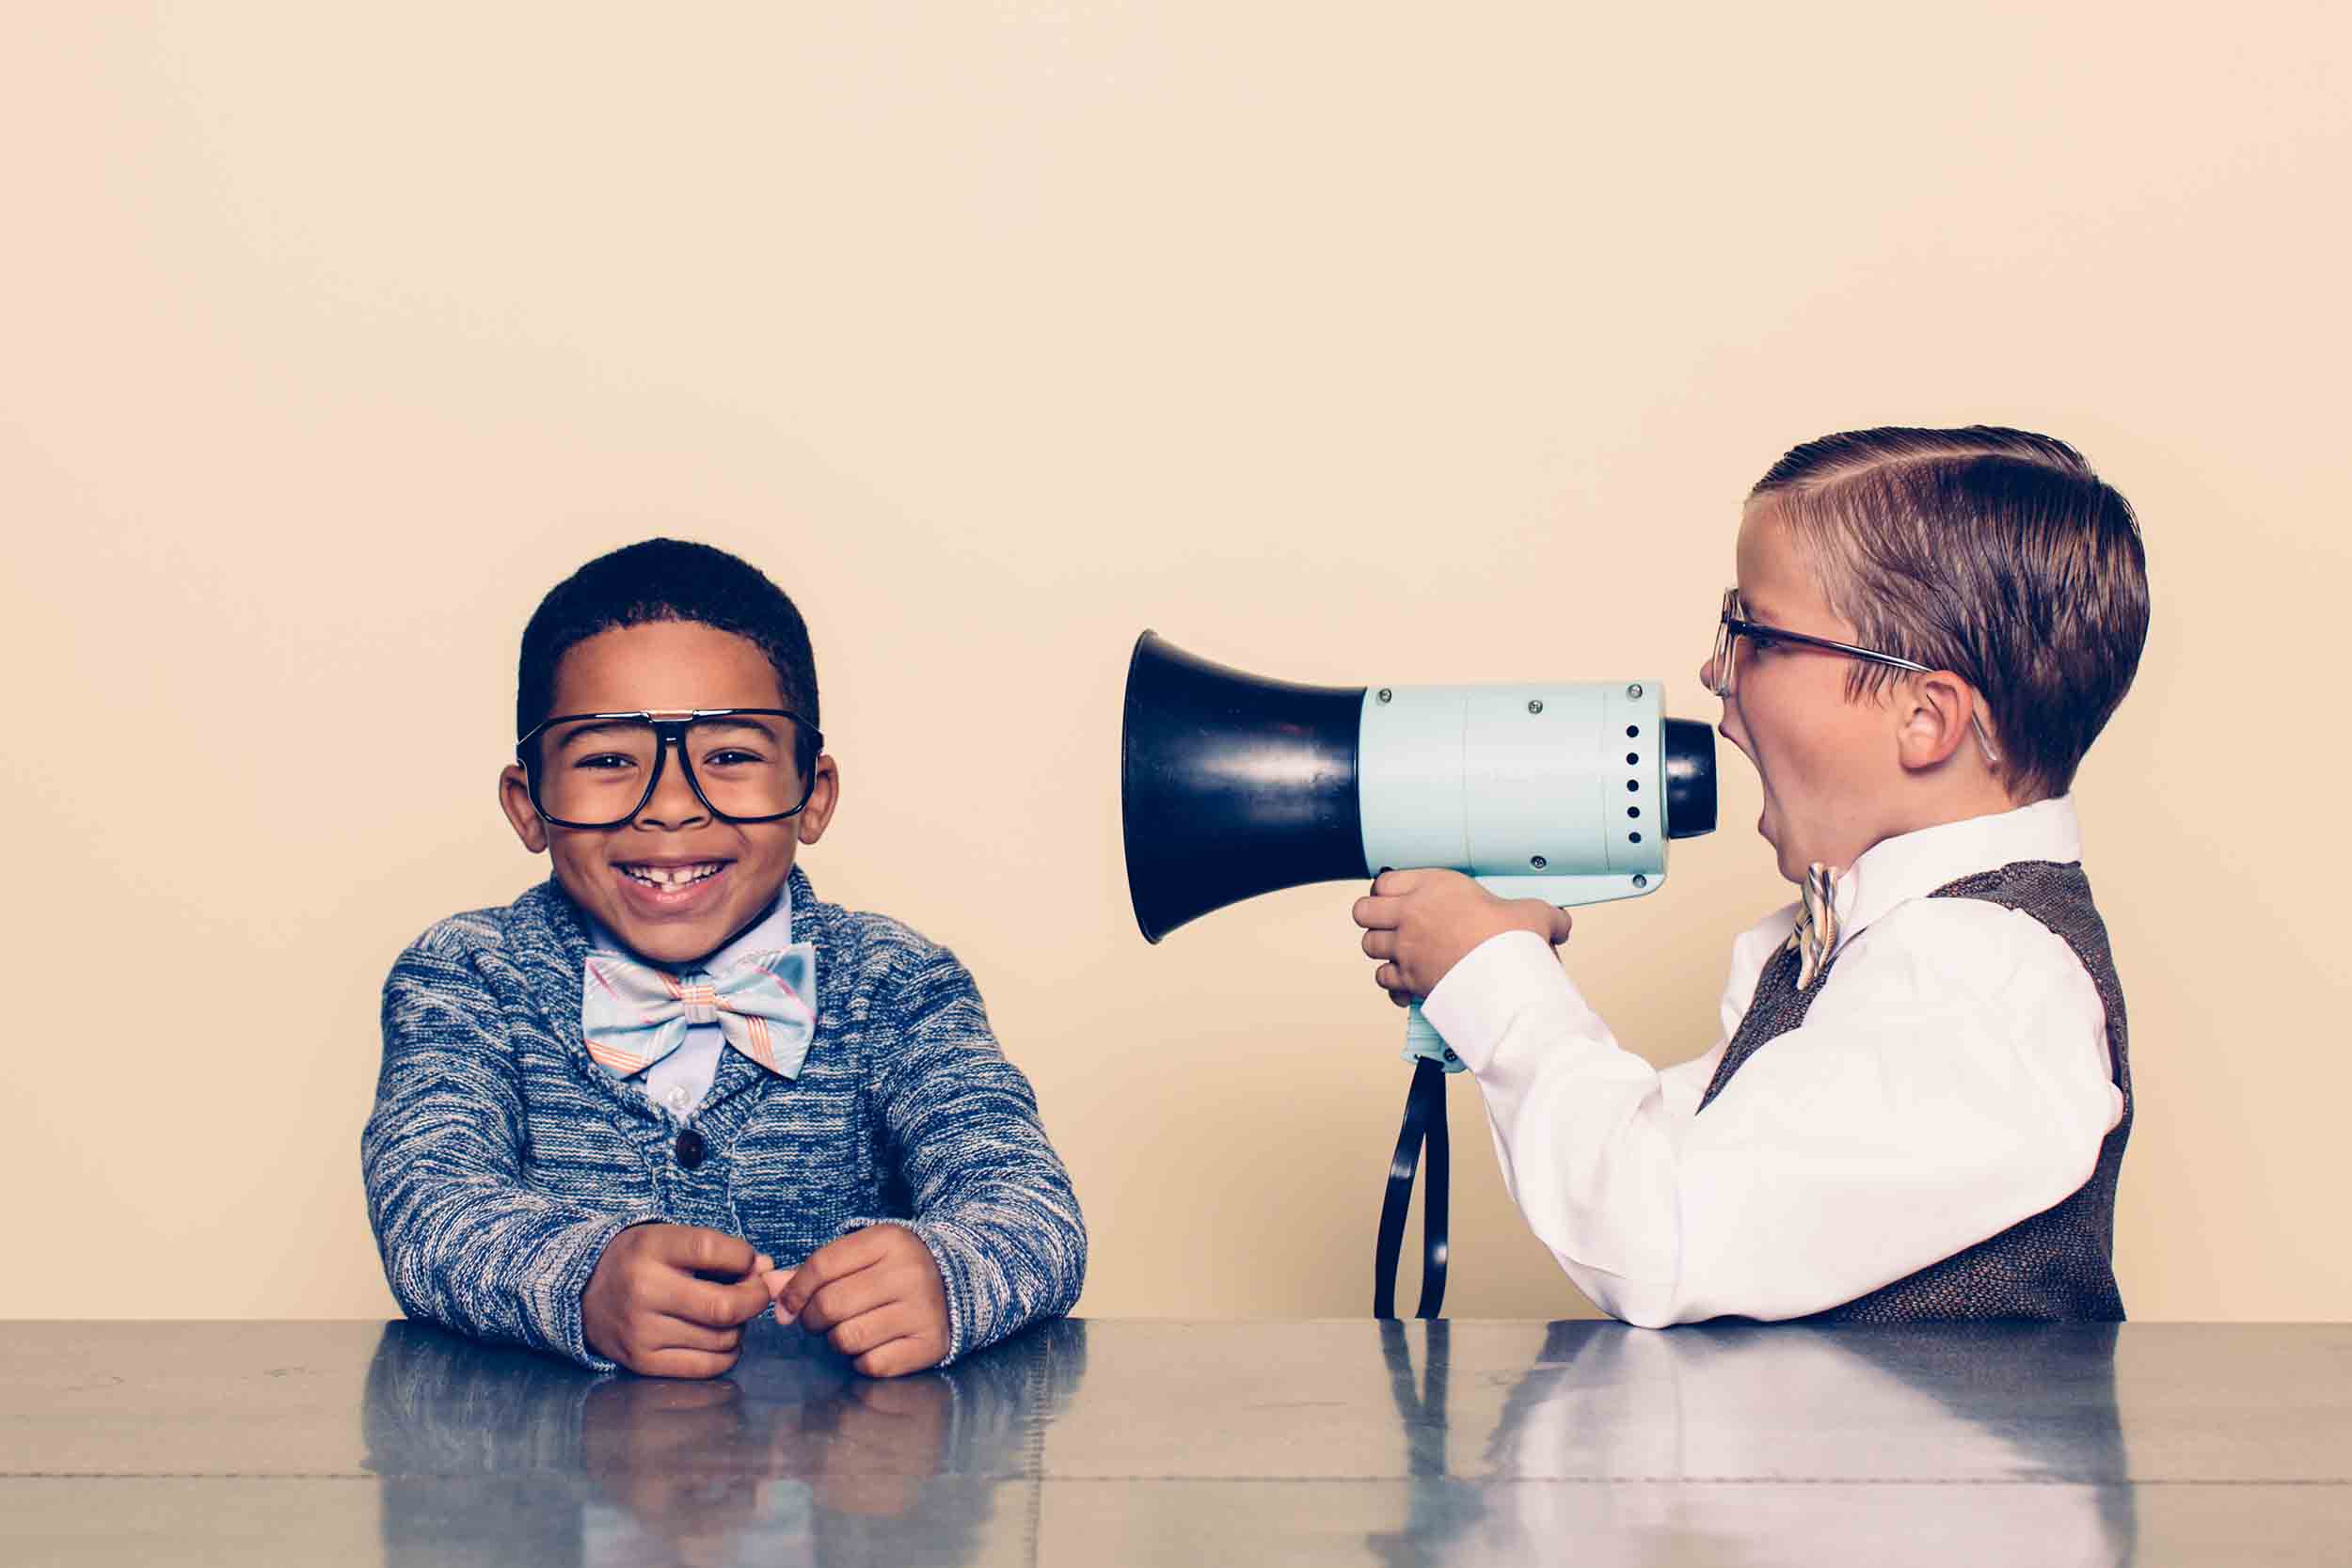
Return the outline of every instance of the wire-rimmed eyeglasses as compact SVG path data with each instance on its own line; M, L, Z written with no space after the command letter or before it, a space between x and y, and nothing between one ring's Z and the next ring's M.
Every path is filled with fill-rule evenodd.
M551 716L521 736L516 749L533 807L548 823L565 828L604 830L633 820L653 799L669 753L675 749L680 770L696 799L716 818L733 823L772 822L795 816L807 806L816 784L814 762L823 744L822 733L796 713L781 708L734 708L584 713Z
M1735 694L1738 644L1744 638L1760 647L1777 643L1804 646L1916 673L1933 673L1931 667L1893 654L1751 621L1741 616L1740 590L1736 586L1725 591L1709 669L1713 672L1710 690L1721 699ZM1972 724L1988 765L1997 765L2001 758L1984 721L1981 699L1972 704Z

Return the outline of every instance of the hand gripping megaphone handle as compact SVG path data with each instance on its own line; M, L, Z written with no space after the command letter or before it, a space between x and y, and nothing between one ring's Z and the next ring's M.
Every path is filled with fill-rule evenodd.
M1374 1317L1394 1318L1396 1287L1405 1227L1414 1181L1426 1148L1426 1175L1423 1197L1423 1260L1421 1294L1415 1316L1425 1320L1439 1317L1449 1259L1450 1148L1445 1085L1447 1075L1465 1069L1415 1002L1409 1008L1405 1058L1415 1063L1398 1141L1390 1165L1375 1247Z

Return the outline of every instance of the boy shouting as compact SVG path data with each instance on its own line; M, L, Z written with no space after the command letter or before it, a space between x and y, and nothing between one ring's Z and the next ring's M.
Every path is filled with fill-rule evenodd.
M1802 896L1735 940L1715 1047L1662 1072L1621 1048L1555 960L1569 917L1536 901L1505 902L1447 870L1385 872L1354 911L1379 983L1397 1001L1424 996L1426 1016L1478 1077L1513 1200L1573 1281L1609 1313L1647 1327L1730 1315L1768 1320L2122 1319L2111 1264L2114 1195L2133 1111L2122 991L2085 872L2071 783L2079 761L2129 689L2146 637L2148 600L2141 537L2130 505L2064 442L2011 429L1872 429L1796 447L1753 489L1738 529L1737 570L1701 679L1724 703L1720 733L1757 767L1764 799L1758 829Z

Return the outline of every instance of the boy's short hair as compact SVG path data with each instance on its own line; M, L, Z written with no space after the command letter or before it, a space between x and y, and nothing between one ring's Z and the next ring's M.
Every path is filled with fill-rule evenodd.
M1854 626L1862 643L1964 676L1981 692L2000 741L2010 797L2023 802L2065 793L2082 758L2135 678L2150 615L2143 545L2132 507L2073 447L2046 436L1977 425L1962 429L1876 428L1829 436L1793 448L1755 486L1748 502L1771 504L1819 574L1831 608ZM1888 667L1856 663L1850 692L1857 698L1897 677Z
M660 622L691 622L740 636L756 644L774 669L786 706L808 721L802 738L803 770L815 761L807 732L819 726L818 692L813 653L804 621L790 597L750 563L727 552L698 543L655 537L594 559L548 593L527 625L521 642L516 709L516 736L525 735L553 712L557 671L564 655L580 642L607 630Z

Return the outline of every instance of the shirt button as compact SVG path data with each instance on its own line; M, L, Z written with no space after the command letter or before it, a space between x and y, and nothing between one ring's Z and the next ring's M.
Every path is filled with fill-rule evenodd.
M697 1169L704 1162L707 1153L707 1142L700 1132L691 1128L680 1132L675 1142L675 1152L679 1164L689 1170Z
M687 1089L683 1085L673 1085L667 1091L664 1097L666 1103L673 1112L683 1117L690 1108L691 1102Z

